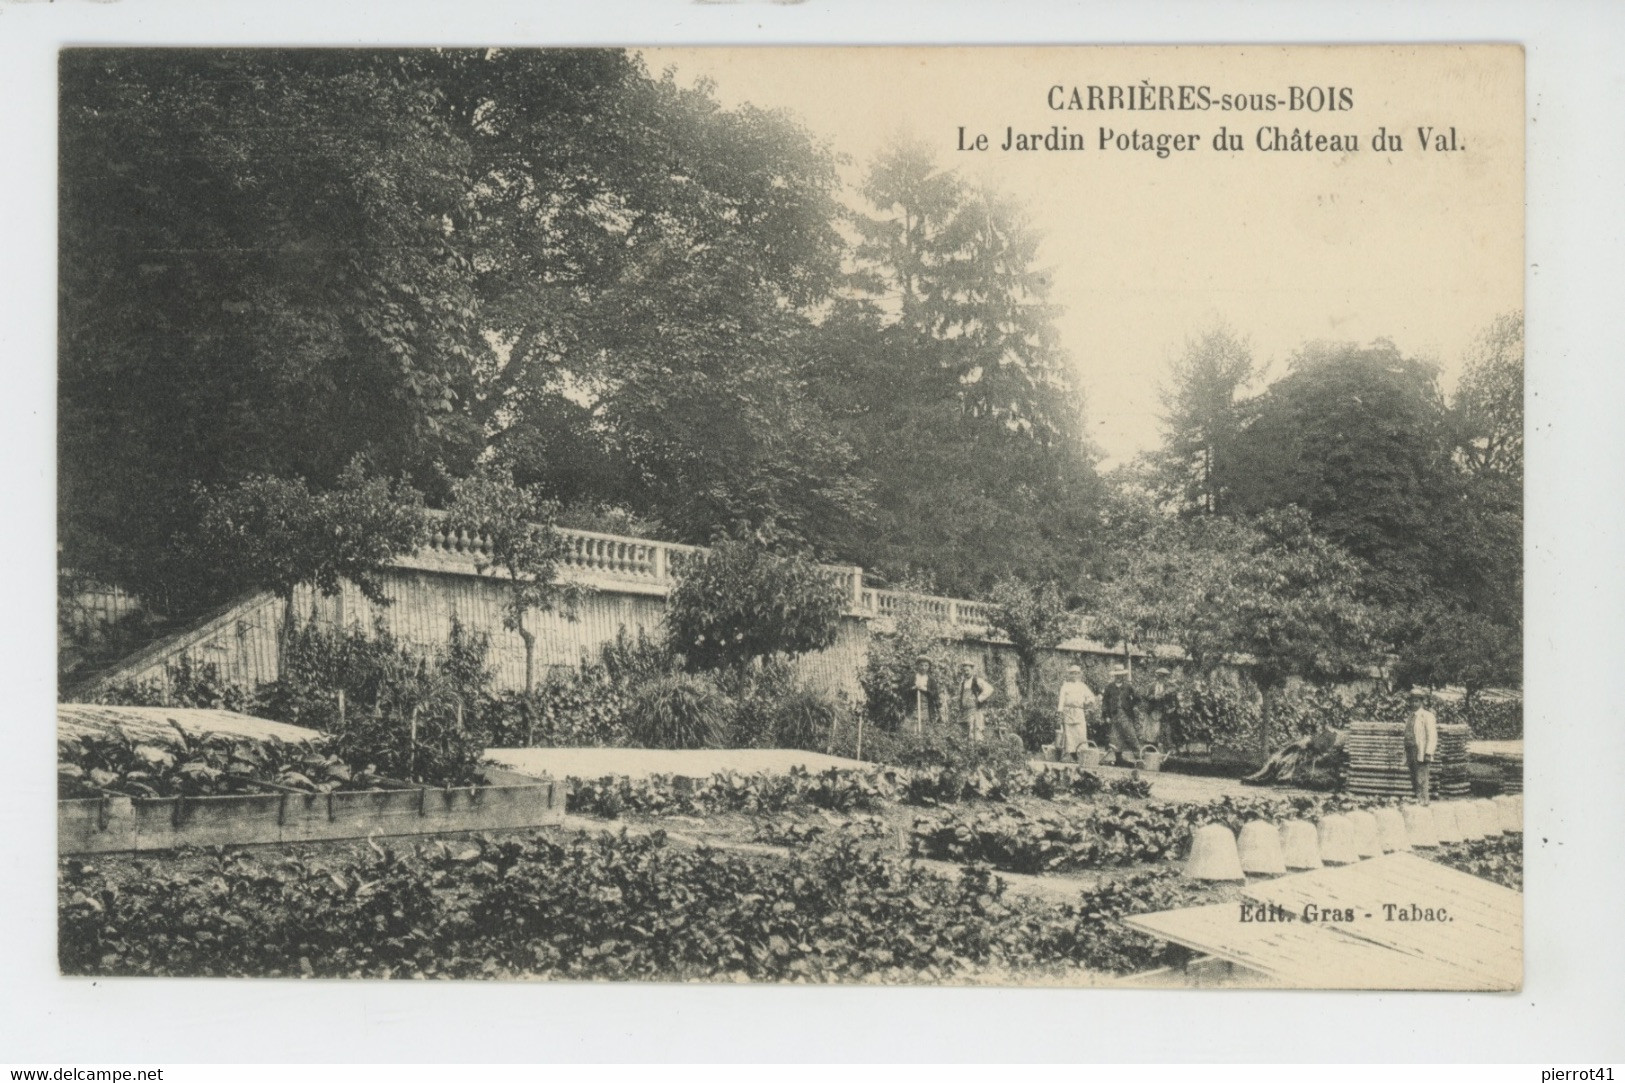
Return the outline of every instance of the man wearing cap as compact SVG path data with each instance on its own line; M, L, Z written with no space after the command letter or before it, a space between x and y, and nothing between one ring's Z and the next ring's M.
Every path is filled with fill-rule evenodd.
M1110 672L1111 679L1103 694L1103 712L1108 730L1108 745L1114 754L1113 759L1118 760L1125 748L1132 754L1137 753L1140 742L1136 724L1140 706L1138 695L1128 681L1128 671L1126 667L1116 665Z
M1088 744L1087 728L1088 714L1098 709L1099 699L1083 678L1080 664L1072 664L1067 667L1067 676L1060 688L1058 706L1060 725L1057 737L1057 747L1061 758L1072 758Z
M923 654L916 657L912 689L912 701L913 709L905 729L923 737L928 725L936 725L940 717L941 703L941 690L934 674L930 658Z
M1409 694L1413 711L1404 728L1405 750L1416 800L1423 805L1429 804L1431 765L1437 754L1438 736L1436 715L1428 708L1425 690L1413 687Z
M980 741L984 738L985 718L984 706L994 693L993 686L978 675L972 662L965 662L960 665L956 707L966 726L969 738L973 741Z

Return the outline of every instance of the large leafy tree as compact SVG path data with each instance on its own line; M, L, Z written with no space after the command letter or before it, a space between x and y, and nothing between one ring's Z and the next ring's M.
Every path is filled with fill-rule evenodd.
M468 158L433 88L405 79L400 60L380 54L256 51L68 50L61 59L60 352L60 529L65 563L181 608L218 599L222 585L178 562L174 536L196 531L193 485L219 487L252 476L306 479L314 489L333 487L354 455L364 454L385 474L420 468L463 438L456 415L471 387L469 358L478 333L464 247Z
M1472 475L1496 477L1521 486L1523 475L1523 426L1524 320L1521 311L1499 316L1476 340L1453 402L1464 469Z
M1264 695L1263 720L1259 735L1260 753L1268 751L1274 700L1290 678L1323 683L1364 675L1382 656L1380 615L1362 600L1362 563L1314 531L1310 517L1299 508L1269 511L1248 522L1222 517L1165 520L1147 533L1100 592L1091 629L1108 642L1173 644L1182 648L1194 666L1208 671L1222 664L1242 664Z
M1295 505L1308 513L1316 531L1371 566L1365 584L1373 599L1385 604L1415 603L1447 570L1455 544L1458 497L1445 406L1431 366L1402 355L1390 342L1368 346L1310 344L1293 357L1288 373L1251 403L1251 417L1235 442L1234 469L1230 482L1230 509L1244 516Z
M462 477L495 444L519 476L556 499L619 504L674 525L690 541L739 523L816 545L864 511L863 487L852 480L850 453L803 389L794 357L804 309L822 296L840 262L831 156L786 117L748 108L722 110L706 87L682 88L619 51L84 51L64 53L62 87L61 534L66 565L182 611L219 599L231 584L201 575L174 542L199 530L193 488L229 486L248 476L304 479L314 493L332 487L356 453L385 475L409 474L438 501L450 496L434 462Z
M563 502L616 502L669 525L684 541L707 542L720 533L770 526L777 536L823 548L844 523L864 512L863 487L852 482L851 455L798 383L794 362L807 308L825 295L839 266L842 239L835 228L837 179L831 155L789 117L749 107L721 110L706 85L683 89L669 76L653 79L620 54L503 53L460 58L458 87L479 182L474 190L477 281L491 338L477 414L519 474Z

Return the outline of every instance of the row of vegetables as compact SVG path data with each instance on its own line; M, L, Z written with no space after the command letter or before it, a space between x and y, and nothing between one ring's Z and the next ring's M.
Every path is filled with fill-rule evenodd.
M293 742L219 734L191 735L176 725L164 740L143 739L116 732L65 737L58 741L58 797L64 799L122 796L144 798L222 796L282 790L317 793L378 788L392 783L369 767L350 764L321 742Z
M1101 794L1141 798L1149 796L1150 784L1137 775L1109 780L1089 771L997 771L985 767L965 768L950 766L897 767L877 766L869 768L834 768L815 773L796 766L787 773L722 773L700 779L658 774L640 778L613 776L596 779L570 778L567 809L572 813L615 819L623 816L704 815L729 812L772 813L807 807L843 813L876 811L889 804L931 807L973 802L1006 802L1018 796L1091 798Z

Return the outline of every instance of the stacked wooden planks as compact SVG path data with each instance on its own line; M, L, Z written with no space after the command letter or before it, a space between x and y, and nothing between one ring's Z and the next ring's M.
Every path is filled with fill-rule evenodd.
M1411 796L1412 788L1406 756L1402 725L1397 723L1355 722L1348 727L1344 742L1349 757L1347 789L1353 793L1387 796ZM1465 725L1440 725L1437 758L1432 775L1432 796L1458 799L1469 795L1467 746L1471 731Z

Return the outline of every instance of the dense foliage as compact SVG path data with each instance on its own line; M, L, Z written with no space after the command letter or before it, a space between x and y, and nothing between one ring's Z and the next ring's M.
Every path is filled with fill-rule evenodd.
M1304 513L1313 532L1360 561L1356 595L1371 611L1373 632L1397 658L1393 676L1404 686L1516 687L1521 681L1523 325L1520 312L1497 319L1471 350L1453 402L1447 402L1437 382L1437 366L1403 354L1394 344L1308 343L1293 356L1284 375L1249 395L1255 370L1246 343L1224 328L1189 342L1164 396L1166 440L1146 461L1144 486L1186 517L1249 518L1293 508Z
M606 835L556 842L543 837L433 843L402 852L384 846L328 860L230 851L193 868L144 867L142 875L116 881L85 861L70 858L60 865L59 958L64 974L85 975L641 979L935 982L971 978L988 967L1060 975L1077 966L1110 971L1140 971L1180 957L1174 948L1116 925L1127 914L1208 901L1210 893L1170 876L1142 875L1084 892L1074 904L1055 904L1013 896L984 868L966 869L957 879L868 851L849 838L780 860L673 849L659 836L639 839Z
M796 808L820 808L842 812L875 810L900 793L901 782L896 773L882 768L862 770L831 769L814 774L798 767L786 773L762 772L746 775L733 772L720 773L703 780L656 774L636 779L620 776L596 780L570 779L567 806L571 812L613 819L625 815L704 815L724 812L777 813Z
M1441 845L1431 858L1440 863L1519 891L1523 891L1523 837L1521 833L1491 835L1483 839Z
M815 773L796 766L787 773L761 772L746 774L724 771L703 780L658 774L636 778L609 776L597 780L570 778L567 808L572 812L614 819L624 815L704 815L729 812L774 813L803 808L821 808L833 811L875 810L892 803L931 807L969 802L1006 802L1026 794L1046 799L1065 796L1088 798L1103 793L1132 798L1149 797L1150 785L1137 774L1108 780L1090 771L1033 771L986 760L971 763L961 759L950 762L917 762L911 766L883 765L858 769L832 768Z
M810 558L776 554L757 542L732 540L716 544L709 552L686 561L667 603L666 621L669 642L695 670L734 669L779 654L794 656L826 648L835 642L843 614L851 602L848 589Z
M421 494L405 482L394 486L366 475L360 456L346 467L331 490L311 491L304 478L251 474L233 484L195 491L201 507L196 535L189 541L196 580L235 594L267 589L285 600L291 617L293 591L307 583L328 596L337 594L347 580L374 604L387 604L379 573L393 558L414 552L424 537Z
M58 741L58 798L65 799L120 795L143 798L210 796L263 793L280 788L313 793L380 788L389 781L368 769L355 769L321 742L312 743L238 738L219 734L191 736L176 726L173 735L165 741L143 741L121 734L79 736Z
M854 451L870 482L873 510L843 537L843 554L895 584L911 572L932 571L940 593L976 598L1003 574L1064 583L1078 581L1095 555L1101 489L1086 436L1082 394L1053 326L1056 314L1035 233L1021 208L998 192L943 166L925 143L899 138L876 155L859 186L865 209L852 220L859 239L851 254L854 273L809 342L807 384Z
M455 623L450 637L438 655L430 656L399 640L380 622L369 634L357 627L342 633L311 622L284 634L282 676L256 691L256 714L321 730L330 739L334 751L351 763L370 766L389 776L415 782L457 786L476 780L484 746L472 717L490 688L491 674L485 663L487 640Z
M1476 738L1490 740L1520 740L1523 736L1523 701L1521 696L1492 700L1479 696L1452 702L1436 703L1435 712L1440 724L1467 724Z
M234 584L199 575L174 541L197 532L192 486L232 487L252 476L303 480L325 492L358 453L383 477L409 476L439 502L438 460L461 478L493 447L561 503L626 506L702 543L719 527L765 524L817 542L866 508L850 450L794 379L797 343L841 263L833 156L786 115L720 105L709 89L651 77L634 55L614 50L77 50L64 54L62 76L62 536L67 564L157 605L189 612L225 600Z
M629 701L626 718L630 737L637 746L653 748L695 749L715 746L726 720L728 701L712 681L706 676L682 673L660 677L636 690Z

